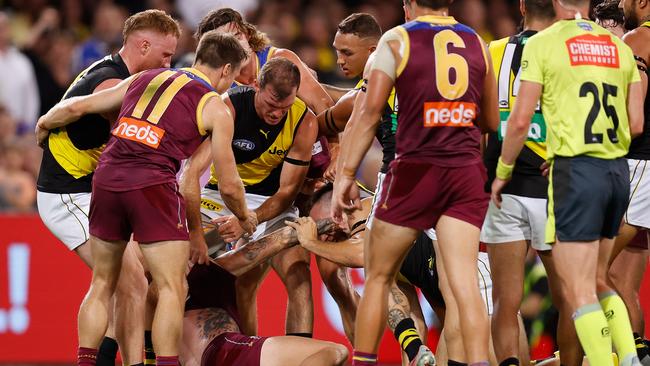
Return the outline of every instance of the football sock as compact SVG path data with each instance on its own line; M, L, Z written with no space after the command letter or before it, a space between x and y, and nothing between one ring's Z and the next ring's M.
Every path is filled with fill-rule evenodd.
M96 366L114 366L118 349L118 345L116 340L105 336L102 341L98 350L96 360Z
M599 294L599 299L609 326L612 342L614 345L620 360L622 366L628 366L637 355L633 333L625 304L618 294L614 291L609 291Z
M354 351L353 356L353 361L352 365L355 366L373 366L377 364L377 355L375 354L366 353L357 351Z
M613 366L611 354L612 346L610 332L606 318L599 303L594 303L580 307L573 315L573 319L578 337L591 366Z
M394 333L395 337L399 343L402 349L407 355L410 362L414 359L418 353L420 346L423 344L415 327L414 321L410 318L406 318L399 322L395 328Z
M294 336L306 338L313 338L313 334L311 333L288 333L285 335L290 336Z
M179 357L177 356L156 356L156 365L159 366L179 366Z
M499 366L518 366L520 365L520 361L515 357L511 357L506 359L499 364Z
M156 364L156 355L154 351L152 339L152 334L150 330L146 330L148 331L145 331L145 355L144 364L148 366L152 366Z
M82 347L78 347L77 366L92 366L96 365L97 355L98 352L97 349L88 348Z
M448 360L447 364L449 365L447 366L468 366L468 364L452 360Z

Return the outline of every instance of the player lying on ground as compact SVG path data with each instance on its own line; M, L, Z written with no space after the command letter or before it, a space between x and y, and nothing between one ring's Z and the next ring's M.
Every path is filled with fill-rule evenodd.
M180 357L181 363L186 366L233 366L237 365L256 366L294 366L343 365L349 356L347 348L336 343L294 336L261 337L244 335L241 331L236 301L236 278L265 262L276 254L297 244L296 232L288 228L274 232L221 255L206 265L198 264L193 266L188 276L188 292L183 323L183 340ZM323 220L317 229L321 233L326 233L332 230L335 226L331 220Z

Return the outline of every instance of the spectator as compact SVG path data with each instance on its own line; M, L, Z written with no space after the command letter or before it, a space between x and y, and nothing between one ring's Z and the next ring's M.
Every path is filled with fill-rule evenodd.
M39 100L38 89L33 68L27 57L11 45L10 26L8 17L5 12L0 12L0 69L4 71L0 85L0 103L3 104L10 114L18 123L18 128L22 131L31 130L35 124L38 117L39 109Z
M73 67L74 73L79 73L98 60L109 54L117 52L122 43L122 29L127 16L126 12L121 8L111 3L101 3L94 13L93 30L93 36L88 40L83 43L77 48Z
M20 140L16 137L15 130L16 123L10 115L7 109L0 107L0 211L21 212L34 211L36 194L35 189L35 177L24 170L25 162L24 151L20 145Z

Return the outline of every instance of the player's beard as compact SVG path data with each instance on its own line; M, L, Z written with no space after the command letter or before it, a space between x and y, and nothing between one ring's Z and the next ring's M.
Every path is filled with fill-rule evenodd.
M628 31L629 31L633 30L639 26L639 20L637 14L635 14L635 12L630 9L631 10L626 12L624 8L625 17L624 15L624 28ZM636 0L635 0L633 4L630 5L633 7L636 5Z

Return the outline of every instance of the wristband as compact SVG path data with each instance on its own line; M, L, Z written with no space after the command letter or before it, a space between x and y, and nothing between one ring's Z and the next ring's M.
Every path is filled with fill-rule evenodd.
M514 168L514 164L508 165L504 163L501 157L499 157L496 169L496 177L502 180L508 180L511 178Z

